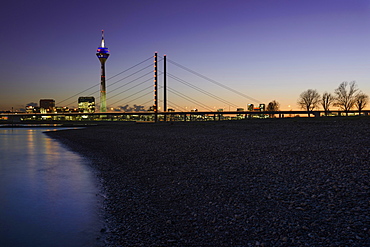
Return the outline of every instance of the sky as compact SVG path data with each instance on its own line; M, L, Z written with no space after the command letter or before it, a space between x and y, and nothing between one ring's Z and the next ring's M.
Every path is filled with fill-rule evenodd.
M212 109L234 110L237 106L243 108L250 103L257 104L278 101L282 110L298 110L297 99L302 92L308 89L315 89L320 93L334 91L342 81L356 81L360 90L370 95L370 0L189 0L185 1L171 0L108 0L104 1L88 0L15 0L2 3L0 43L3 51L0 61L0 110L21 109L31 102L38 103L40 99L55 99L57 106L77 106L77 97L94 95L99 101L100 64L95 54L101 39L101 30L104 29L106 45L111 54L106 64L107 79L114 76L151 57L157 52L161 59L165 54L168 59L213 80L205 80L171 63L166 66L169 73L223 100L217 100L187 86L172 78L168 78L170 107L179 109L202 108L198 101ZM149 106L153 97L150 93L136 100L133 94L153 84L151 73L147 84L138 85L141 81L137 80L129 85L138 87L124 91L124 80L119 82L121 74L107 81L107 106L112 107L145 103ZM159 91L160 107L163 103L163 88ZM180 92L193 100L188 102L185 97L180 97L175 92ZM163 71L163 64L161 60L158 71ZM163 86L163 74L158 80ZM220 88L215 82L225 86ZM128 72L134 72L138 66ZM83 91L91 87L92 91Z

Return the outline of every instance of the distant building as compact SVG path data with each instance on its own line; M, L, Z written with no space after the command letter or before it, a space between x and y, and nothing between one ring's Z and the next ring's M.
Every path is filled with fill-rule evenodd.
M40 112L43 113L50 113L54 112L55 106L55 100L51 99L40 99Z
M30 106L26 106L26 112L29 113L40 113L40 108L36 106L34 106L28 105Z
M86 113L94 113L95 111L95 98L91 96L87 97L79 97L78 100L78 106L79 112Z
M265 111L265 104L260 104L259 107L260 111Z
M73 111L67 107L56 107L55 111L57 112L55 113L67 113Z

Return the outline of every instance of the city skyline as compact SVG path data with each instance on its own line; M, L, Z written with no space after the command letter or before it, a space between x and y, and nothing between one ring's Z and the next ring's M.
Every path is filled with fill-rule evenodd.
M0 110L16 109L44 98L52 98L59 102L100 82L100 65L95 56L96 49L100 43L100 32L103 28L111 56L107 62L107 78L114 75L153 55L157 51L160 57L166 54L168 58L259 101L253 102L224 90L188 74L183 74L181 78L194 84L244 108L249 103L266 103L275 100L279 102L282 110L299 109L296 103L300 93L310 88L317 89L321 94L325 91L332 92L344 81L356 81L361 91L370 95L369 72L370 63L369 50L370 33L367 29L370 23L370 3L364 0L280 1L228 1L198 1L176 2L163 0L156 3L150 1L130 2L112 1L106 7L106 15L96 10L101 4L97 1L67 1L7 2L1 20L8 24L1 29L6 38L0 41L2 46L9 50L9 55L1 59L2 77L1 81ZM168 98L190 109L196 105L184 102L169 93ZM211 108L227 108L227 105L202 98ZM168 72L178 75L174 66L168 66ZM192 94L192 90L184 88L182 92L187 95ZM107 105L111 108L110 102L107 96ZM161 100L163 95L160 90L159 96ZM170 77L167 84L172 85Z

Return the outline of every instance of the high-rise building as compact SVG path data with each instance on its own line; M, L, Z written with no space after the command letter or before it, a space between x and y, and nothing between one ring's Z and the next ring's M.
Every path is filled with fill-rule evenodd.
M79 97L78 100L78 104L79 112L86 113L94 113L95 111L95 98L91 96L87 97Z
M50 113L54 111L55 107L55 100L51 99L40 99L40 112L43 113Z
M106 100L106 90L105 71L105 63L109 56L109 51L107 47L105 47L104 32L104 30L102 30L102 37L100 47L98 47L97 52L96 54L101 64L101 79L100 98L100 112L105 112L107 111Z

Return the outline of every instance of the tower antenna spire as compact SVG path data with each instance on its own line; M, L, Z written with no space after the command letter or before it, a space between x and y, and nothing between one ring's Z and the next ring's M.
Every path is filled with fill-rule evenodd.
M102 30L102 36L101 43L100 47L105 47L104 33L104 30Z

